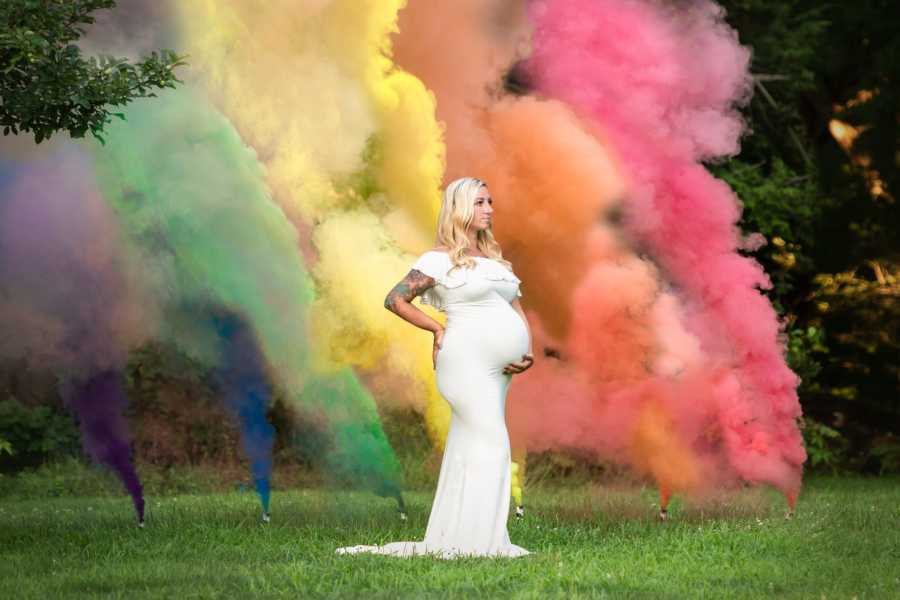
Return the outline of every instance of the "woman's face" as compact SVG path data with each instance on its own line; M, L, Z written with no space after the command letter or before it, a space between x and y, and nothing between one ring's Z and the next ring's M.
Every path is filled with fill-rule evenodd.
M493 215L492 200L487 186L482 186L479 190L474 201L474 212L469 227L472 230L477 232L490 229L492 222L492 213Z

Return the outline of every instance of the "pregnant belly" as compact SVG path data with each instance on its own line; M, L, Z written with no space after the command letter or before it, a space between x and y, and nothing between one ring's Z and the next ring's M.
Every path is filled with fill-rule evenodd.
M454 312L449 317L439 359L445 358L467 363L473 361L492 369L501 369L510 362L519 361L524 353L528 352L529 342L528 329L522 317L506 302L495 305Z

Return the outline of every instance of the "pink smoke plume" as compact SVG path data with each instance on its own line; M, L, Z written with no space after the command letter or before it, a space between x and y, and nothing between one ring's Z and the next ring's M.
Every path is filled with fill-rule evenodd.
M682 3L669 9L651 2L617 1L532 2L525 19L516 2L462 0L451 8L410 6L402 12L395 50L398 63L421 79L436 93L438 116L447 124L448 178L470 173L487 180L497 201L497 234L524 283L524 302L534 328L535 349L548 355L513 385L508 418L514 443L532 449L579 448L628 465L658 481L665 499L672 490L697 491L740 481L775 484L793 502L798 491L804 453L795 420L800 413L795 391L797 379L784 363L778 318L758 289L770 285L758 264L737 254L739 205L730 188L710 176L697 160L736 153L743 122L733 107L748 97L748 54L722 20L721 9L709 2ZM501 78L526 50L529 28L533 28L530 57L513 72L542 97L502 95ZM611 218L621 206L624 225Z
M706 0L669 7L630 0L535 2L530 7L534 48L524 68L538 93L564 101L602 130L622 162L630 183L625 204L625 230L645 247L688 302L687 326L713 361L731 371L724 382L698 391L713 403L728 464L742 480L774 484L791 498L796 496L805 455L796 422L801 412L796 393L797 378L785 363L778 319L769 301L758 291L772 285L758 263L737 253L742 241L736 223L740 215L739 201L727 185L711 176L697 161L737 153L743 124L734 106L747 99L750 87L748 50L738 44L736 32L724 24L722 8ZM670 411L680 413L682 403L676 403Z

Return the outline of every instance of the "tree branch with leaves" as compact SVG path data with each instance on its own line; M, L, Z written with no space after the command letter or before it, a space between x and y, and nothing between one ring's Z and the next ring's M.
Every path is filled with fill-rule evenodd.
M155 96L155 90L174 88L180 81L173 71L186 63L183 57L170 50L155 51L133 63L126 59L107 56L85 58L76 43L85 33L85 27L95 22L92 13L97 10L114 8L115 0L4 0L0 5L0 124L4 134L32 133L37 144L59 131L66 131L74 138L80 138L89 133L102 142L103 128L115 117L124 118L116 109L138 98Z

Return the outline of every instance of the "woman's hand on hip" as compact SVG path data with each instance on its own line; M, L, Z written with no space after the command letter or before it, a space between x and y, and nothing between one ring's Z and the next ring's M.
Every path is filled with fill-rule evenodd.
M531 368L534 362L534 358L531 353L527 353L522 356L522 360L509 363L503 370L504 374L512 375L513 374L519 374Z
M433 354L433 368L436 369L436 362L438 353L441 348L441 346L444 334L444 328L439 328L432 333L434 333Z

